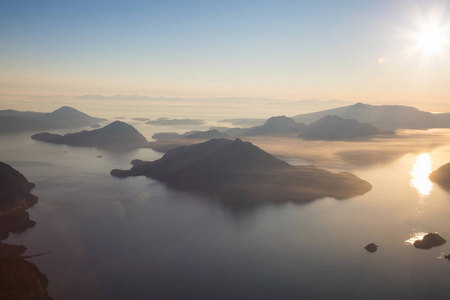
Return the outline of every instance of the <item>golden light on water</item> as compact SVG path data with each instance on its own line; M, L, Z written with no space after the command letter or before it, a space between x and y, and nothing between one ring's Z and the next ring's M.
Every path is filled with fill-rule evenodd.
M418 156L416 162L413 167L412 171L410 173L412 177L411 182L410 180L410 185L416 188L420 196L428 196L432 189L433 184L428 178L428 177L432 170L432 166L430 156L428 153L423 153Z
M413 234L412 234L410 238L406 240L405 239L405 243L413 245L415 241L420 240L424 239L422 238L428 233L422 232L418 232Z

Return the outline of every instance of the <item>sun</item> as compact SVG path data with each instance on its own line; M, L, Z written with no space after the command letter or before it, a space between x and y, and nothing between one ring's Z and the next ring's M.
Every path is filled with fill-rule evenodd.
M417 34L417 47L426 54L432 54L442 52L449 42L448 32L445 28L440 26L436 24L428 24L423 26Z

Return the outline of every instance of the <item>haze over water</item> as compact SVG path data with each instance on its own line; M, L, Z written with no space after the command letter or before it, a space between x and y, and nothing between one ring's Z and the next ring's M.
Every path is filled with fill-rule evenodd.
M450 207L448 193L426 180L427 173L448 161L448 147L435 148L426 153L415 152L406 154L391 162L366 166L348 165L335 165L333 169L349 171L370 182L374 188L365 195L346 200L322 199L303 205L289 203L279 204L262 204L256 207L231 207L215 200L175 191L156 181L143 177L120 179L110 176L109 171L114 168L127 169L132 159L155 160L163 155L150 149L143 149L126 152L110 152L96 149L47 144L31 140L27 134L1 137L0 144L3 160L18 169L38 186L32 191L40 198L39 203L28 211L38 226L22 234L13 234L6 242L28 245L28 254L51 252L31 259L50 280L49 292L56 299L77 299L84 298L115 299L147 297L162 299L223 299L326 298L399 298L418 299L432 295L434 299L447 299L447 277L450 273L449 263L440 257L450 252L448 244L427 251L415 249L408 241L423 232L437 232L446 238L450 236L450 223L446 213ZM161 128L136 122L135 126L149 138ZM372 241L380 247L375 254L368 253L363 247ZM329 150L339 150L339 144L330 143Z

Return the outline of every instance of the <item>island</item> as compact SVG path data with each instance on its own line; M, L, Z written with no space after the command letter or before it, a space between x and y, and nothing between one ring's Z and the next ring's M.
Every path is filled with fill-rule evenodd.
M164 153L172 149L176 148L180 146L189 145L197 143L206 141L212 139L228 139L232 137L215 129L204 131L190 131L183 134L179 134L174 132L164 132L155 134L151 137L157 140L149 143L149 147L155 151Z
M370 243L364 247L365 250L371 253L373 253L377 251L378 247L375 243Z
M238 138L234 140L220 139L213 139L203 143L179 147L168 151L161 159L151 162L136 160L132 162L133 167L129 170L112 170L111 175L117 177L140 176L146 176L163 182L174 188L204 194L220 199L238 201L260 201L283 202L289 201L301 203L325 197L332 197L338 199L345 199L364 194L373 188L369 183L348 172L334 173L312 166L292 166L262 150L249 142L244 142Z
M40 141L57 144L64 144L74 146L79 146L103 148L136 148L149 146L147 139L132 126L121 121L115 121L102 128L90 131L85 130L80 132L73 133L69 133L65 135L54 134L46 132L35 134L30 138Z
M429 249L442 245L447 242L446 241L446 240L436 233L429 233L424 236L422 240L416 240L413 244L414 248L425 249Z
M283 115L284 116L275 116L268 119L266 121L263 125L251 127L243 130L237 135L242 136L259 136L263 135L272 136L281 136L298 135L306 129L306 125L302 123L297 123L291 118L287 117ZM233 132L236 132L235 128Z
M27 112L12 110L0 110L0 134L12 134L24 132L36 132L42 130L50 130L64 128L71 128L96 124L96 123L106 121L106 119L92 117L71 107L64 106L50 113L31 112Z
M430 173L428 177L429 177L429 180L435 183L436 183L444 189L448 191L450 191L450 163L448 163L443 165L436 170Z

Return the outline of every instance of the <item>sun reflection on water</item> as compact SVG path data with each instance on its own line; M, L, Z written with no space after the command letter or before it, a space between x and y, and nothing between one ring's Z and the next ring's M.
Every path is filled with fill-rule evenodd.
M413 170L409 173L413 176L410 182L410 185L416 188L420 196L428 196L432 189L432 182L428 178L428 177L432 170L432 166L430 157L429 153L423 153L418 156L416 162L413 167Z
M420 240L424 239L422 238L428 233L424 232L417 232L412 234L411 234L410 238L406 240L405 239L405 243L413 245L415 241Z

